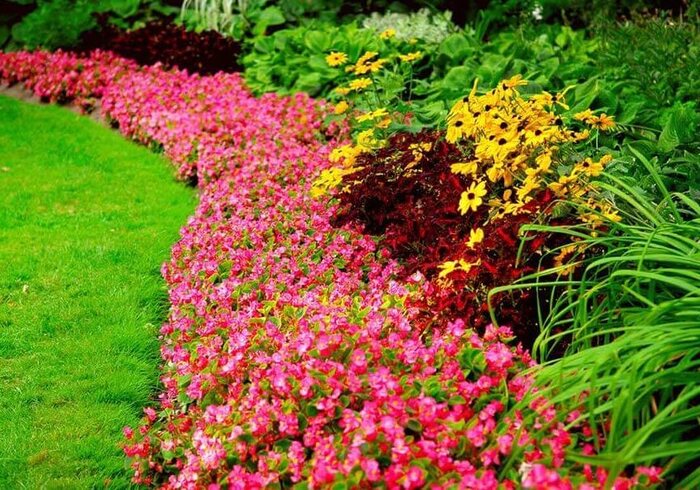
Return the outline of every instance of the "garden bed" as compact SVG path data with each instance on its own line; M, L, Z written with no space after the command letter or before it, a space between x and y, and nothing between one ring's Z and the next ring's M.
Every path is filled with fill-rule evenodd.
M199 202L162 270L169 289L170 313L160 330L162 387L139 426L124 428L124 447L137 483L168 488L574 488L691 487L700 484L696 371L698 364L700 182L698 88L689 66L700 52L691 48L680 63L671 53L698 38L697 19L642 18L607 28L605 38L530 20L519 30L490 27L504 21L495 6L467 28L457 27L446 13L378 14L348 22L308 21L289 5L251 7L250 15L216 12L213 3L184 4L199 26L221 30L200 35L161 21L127 32L107 25L75 51L0 53L0 81L29 91L43 101L73 105L79 111L95 114L129 138L166 155L181 180L198 187ZM630 56L628 43L646 38L644 56Z

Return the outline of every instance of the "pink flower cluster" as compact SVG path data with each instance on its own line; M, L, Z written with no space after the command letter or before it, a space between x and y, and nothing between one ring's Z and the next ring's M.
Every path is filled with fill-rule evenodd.
M105 88L124 73L133 72L137 66L134 62L116 56L110 52L94 51L87 59L71 53L59 51L52 53L41 51L32 52L0 53L0 79L7 84L21 83L29 90L46 102L62 103L73 102L85 111L92 109L94 105L103 95Z
M126 135L142 143L162 147L183 178L197 178L201 189L200 202L162 271L169 285L171 308L168 322L162 328L162 393L157 407L147 408L139 430L126 429L126 454L132 458L136 482L168 488L251 489L273 486L307 488L368 488L380 483L393 489L436 488L540 488L544 489L603 488L607 473L567 460L567 450L594 437L582 427L566 430L551 405L532 405L526 413L511 408L530 389L531 379L518 375L532 363L526 351L508 346L508 328L490 328L480 337L457 318L426 332L415 328L416 308L427 286L421 274L398 283L400 266L357 229L332 227L333 203L310 198L311 181L326 167L330 146L322 135L322 107L306 96L252 98L237 75L195 76L158 67L141 68L102 52L82 60L63 53L0 54L0 73L5 81L18 82L52 100L102 98L102 111ZM634 476L617 478L617 489L658 481L658 471L642 468Z

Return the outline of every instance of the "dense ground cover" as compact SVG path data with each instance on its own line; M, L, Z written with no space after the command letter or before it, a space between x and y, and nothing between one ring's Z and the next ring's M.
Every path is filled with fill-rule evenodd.
M193 204L192 192L173 180L164 159L122 139L119 135L65 109L27 104L2 96L0 100L0 383L0 432L0 488L94 488L109 484L120 488L128 486L131 475L118 447L124 425L136 423L156 384L158 347L154 334L168 307L159 268Z

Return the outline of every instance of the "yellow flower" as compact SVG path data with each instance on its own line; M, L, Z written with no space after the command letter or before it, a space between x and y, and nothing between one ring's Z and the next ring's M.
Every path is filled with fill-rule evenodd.
M339 115L345 113L349 107L348 103L345 101L341 101L335 106L334 110L334 114Z
M372 80L369 78L360 78L350 82L349 87L352 90L360 91L368 87L372 84Z
M486 170L486 174L488 178L491 182L496 182L505 176L505 173L503 169L502 165L498 165L494 164Z
M531 193L531 192L540 188L541 181L534 175L525 178L521 186L517 190L517 196L519 200L522 200Z
M463 130L465 125L464 121L461 119L448 124L447 128L446 139L450 143L454 143L458 141L462 136L464 132Z
M409 62L415 61L421 58L423 55L421 51L416 51L418 52L412 52L405 55L399 55L400 61Z
M378 110L368 112L356 118L357 121L360 122L370 121L388 115L387 109L383 108L376 109Z
M615 123L613 117L601 112L600 116L596 116L589 108L585 110L574 115L574 119L585 122L586 123L601 130L606 131L615 127Z
M319 177L314 182L310 193L312 197L316 198L326 194L332 189L338 187L342 182L344 176L349 175L357 171L355 168L332 168L323 171Z
M472 182L469 189L462 192L459 204L459 210L461 214L466 214L470 209L473 213L481 205L483 201L482 197L486 195L487 191L485 182L482 181L478 182Z
M357 66L361 65L370 60L378 55L378 52L369 51L367 52L366 52L360 57L356 63Z
M388 61L387 59L383 58L382 58L364 66L368 66L370 72L374 73L378 72Z
M514 88L518 86L523 86L528 84L527 80L522 79L522 75L518 74L509 79L502 81L502 88Z
M467 245L468 248L473 249L475 245L481 243L484 238L484 232L482 228L478 228L470 230L470 236Z
M452 272L458 267L458 262L456 261L446 261L446 262L438 266L438 268L442 270L439 273L439 278L443 278L445 277Z
M369 129L359 133L357 139L357 144L363 151L367 151L375 148L379 146L380 142L374 136L374 129Z
M437 267L441 270L438 276L440 279L444 278L453 271L457 271L461 270L467 273L469 273L473 267L478 266L482 263L479 259L476 263L471 263L467 262L463 259L460 259L456 261L447 261Z
M342 52L332 52L325 57L326 61L329 66L333 67L340 66L346 63L348 59L347 55Z
M346 95L350 93L351 89L347 87L338 87L334 89L335 92L340 95Z
M616 125L612 116L609 116L604 113L602 114L590 122L591 126L598 128L603 131L606 131L610 129L613 129Z
M391 38L395 36L396 35L396 31L392 28L388 28L380 34L379 38L386 40Z
M358 147L354 147L353 145L348 144L336 148L332 150L329 156L329 161L336 163L342 161L345 166L349 167L353 165L357 156L362 153L362 149Z
M503 215L507 215L509 214L514 215L525 214L531 212L524 209L525 205L532 199L528 197L523 200L518 200L515 202L511 202L505 203L503 211Z
M540 94L535 95L530 98L530 101L536 105L540 109L544 109L547 107L551 108L558 105L567 110L570 108L564 101L564 95L568 88L563 92L553 95L545 91Z
M578 142L583 141L589 138L590 134L591 133L587 130L583 130L585 131L575 133L573 139Z
M367 73L371 71L377 71L387 60L378 60L374 63L367 63L372 59L378 55L378 52L368 51L360 57L354 66L350 66L346 68L346 71L353 72L357 75L362 75ZM374 64L374 70L372 69Z
M385 129L388 128L391 123L391 119L390 117L386 117L377 123L376 126L381 129Z
M576 252L579 251L579 246L573 244L563 247L562 248L559 254L555 257L554 262L555 266L563 268L558 272L562 276L567 276L572 273L578 264L572 261L573 258Z
M574 117L575 120L582 121L587 123L597 117L595 115L590 109L586 109L586 110L575 114Z
M465 162L455 163L450 166L452 173L464 175L475 175L478 167L476 162Z
M569 191L569 184L573 183L577 178L574 174L567 176L560 176L557 182L552 182L547 186L559 197L564 197Z
M607 208L609 209L603 210L603 216L607 219L614 222L620 222L622 219L618 212L610 207Z
M598 162L593 162L591 158L586 158L575 166L575 170L589 176L597 176L601 174L603 170L603 165L600 161Z
M536 157L535 162L539 170L543 172L547 172L551 166L552 160L552 154L551 150L547 150L542 153Z

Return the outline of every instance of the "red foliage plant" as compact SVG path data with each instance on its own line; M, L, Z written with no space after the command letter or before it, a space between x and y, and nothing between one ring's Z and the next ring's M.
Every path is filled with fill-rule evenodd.
M142 65L152 65L159 62L166 67L175 67L203 75L208 75L220 72L236 72L241 70L237 60L240 53L240 44L214 31L192 32L167 20L153 21L141 28L130 31L123 30L106 23L105 19L100 19L101 29L86 33L81 41L79 51L90 51L95 49L108 50L126 58L131 59Z
M457 317L468 318L472 326L481 329L491 322L487 300L488 291L494 287L513 283L517 279L536 270L542 261L549 260L543 252L550 248L564 244L562 238L551 235L531 234L518 255L521 242L520 227L534 221L541 212L547 213L555 197L548 191L541 192L525 207L524 213L488 220L489 206L482 206L476 211L461 215L458 208L461 193L468 188L468 179L451 171L450 164L465 160L465 149L445 141L440 132L424 131L416 134L400 133L392 136L385 147L375 152L358 155L355 165L357 171L344 177L334 224L338 226L353 222L363 224L365 232L382 237L382 244L397 258L405 262L407 274L420 272L430 280L426 304L418 305L425 312L423 325L426 329L436 321ZM507 294L501 294L492 300L499 323L513 326L515 335L526 345L530 345L537 332L537 299L533 290L518 290ZM461 259L478 264L468 272L459 269L440 279L438 266L446 261ZM478 227L484 230L484 240L473 248L467 247L470 231Z

